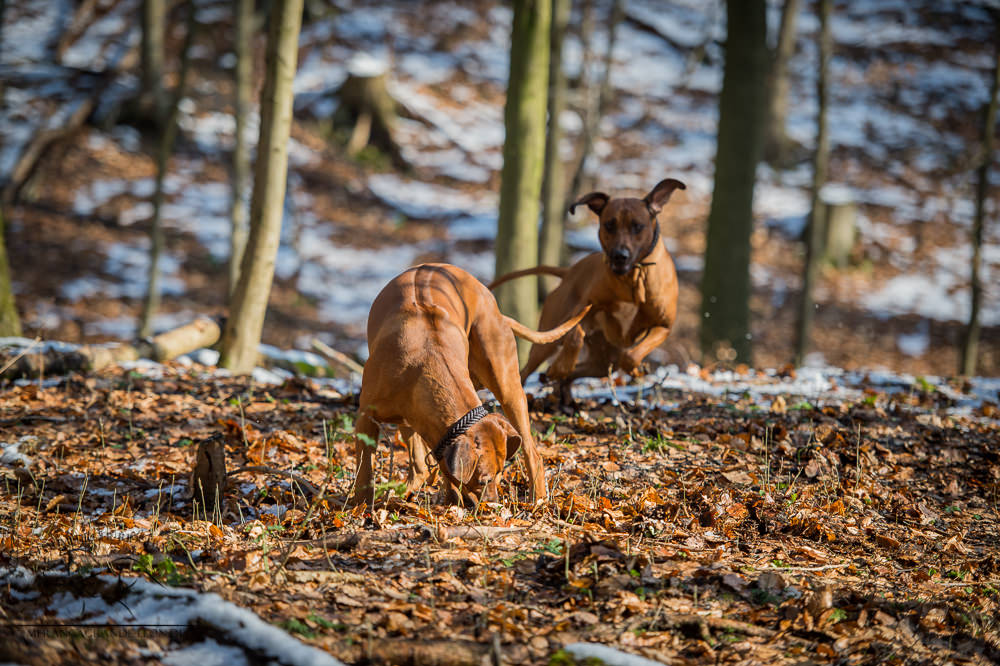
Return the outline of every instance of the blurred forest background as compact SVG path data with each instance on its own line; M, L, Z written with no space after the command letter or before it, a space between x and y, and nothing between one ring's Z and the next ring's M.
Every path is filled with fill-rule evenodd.
M593 0L432 2L348 0L291 2L131 0L3 0L0 55L0 176L9 285L0 277L4 333L71 342L121 340L173 328L201 314L234 313L229 322L253 318L240 303L269 295L262 342L306 349L312 337L363 360L367 308L385 282L415 262L447 260L486 280L510 268L568 261L598 247L595 221L587 210L568 218L565 203L590 190L640 196L664 177L686 182L661 216L664 240L678 266L681 294L677 328L651 361L686 366L690 361L779 368L793 361L924 374L1000 374L1000 245L994 144L998 30L995 4L904 0L809 1ZM249 246L259 259L240 287L239 263L256 179L255 217L276 222ZM534 326L535 288L527 279L521 293L501 293L501 308ZM970 320L980 323L979 348L965 353ZM270 145L270 160L256 160L258 140Z

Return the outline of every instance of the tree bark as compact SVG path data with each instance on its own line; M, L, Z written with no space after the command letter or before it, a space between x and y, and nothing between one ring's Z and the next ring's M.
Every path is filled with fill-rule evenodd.
M785 0L782 13L778 37L772 59L768 80L767 127L764 149L766 158L771 164L780 167L788 164L792 158L790 140L786 132L786 123L789 91L788 64L795 50L797 17L800 7L800 0Z
M514 4L509 83L505 111L505 136L496 251L496 275L536 265L538 258L538 235L539 203L545 147L546 99L548 72L551 0L516 0ZM531 323L537 321L537 279L525 279L508 283L498 290L497 298L502 311L520 321ZM526 355L527 345L518 343L521 355Z
M570 0L552 0L552 18L550 34L550 53L548 91L548 130L545 149L545 169L542 185L543 216L539 242L539 264L560 265L565 254L564 231L565 206L564 171L559 149L563 134L560 120L566 105L566 78L562 68L563 37L567 28L570 11ZM538 276L540 301L557 284L557 280L550 276Z
M280 237L288 160L287 148L292 118L292 84L297 64L298 40L303 10L303 0L287 0L272 6L267 48L265 82L261 97L261 118L250 220L250 232L241 265L240 276L230 304L230 314L222 338L220 364L238 374L247 374L252 370L257 356Z
M152 103L155 118L159 120L164 116L165 98L163 87L164 61L164 47L166 0L143 0L142 11L141 52L141 89L140 96Z
M13 294L5 242L5 220L3 214L2 204L0 204L0 337L15 336L21 336L22 329Z
M963 340L960 373L967 376L975 375L980 331L979 313L982 299L981 256L984 231L985 203L989 187L989 172L993 162L998 105L998 91L1000 91L1000 11L994 10L993 15L996 30L995 45L996 51L994 72L989 101L985 110L982 152L982 160L978 169L978 179L976 191L976 205L971 240L973 252L971 271L971 299L970 316Z
M152 323L161 301L160 281L161 277L160 262L164 244L162 221L163 189L169 158L172 153L177 132L177 122L180 102L184 95L190 66L190 52L196 27L194 3L189 1L188 7L187 30L181 54L181 63L178 83L170 104L157 148L156 159L157 168L153 198L153 213L150 230L150 263L147 275L147 289L137 334L141 338L152 335Z
M192 519L197 520L206 520L220 525L225 511L225 492L227 477L224 440L219 434L202 440L198 446L191 477L192 501Z
M245 198L246 187L250 176L249 150L243 135L250 110L252 89L252 62L251 43L253 32L254 0L235 0L235 51L236 55L235 78L235 141L233 159L230 252L228 278L228 293L231 298L237 283L248 232L248 214Z
M752 207L756 168L762 145L766 59L765 0L727 0L727 24L730 28L726 40L723 88L720 97L720 113L714 189L709 216L704 270L702 278L702 314L700 340L704 362L721 361L751 363L749 318L750 276L750 239L753 221Z
M817 142L813 160L813 177L810 218L807 228L806 257L803 276L803 283L798 312L796 342L794 360L795 365L801 365L808 350L813 317L814 304L812 294L824 252L823 243L825 232L821 210L820 190L827 180L830 147L827 118L829 65L833 47L830 23L832 0L820 0L819 10L820 26L818 39L819 55L817 82L818 113L817 118Z

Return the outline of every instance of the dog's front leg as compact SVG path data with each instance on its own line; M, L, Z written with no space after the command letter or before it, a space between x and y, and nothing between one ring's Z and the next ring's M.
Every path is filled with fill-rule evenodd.
M639 367L646 356L665 341L669 335L670 329L663 326L656 326L649 329L645 335L633 346L623 351L619 360L619 366L622 371L634 375L638 375Z
M429 454L429 449L423 439L410 428L405 426L400 426L400 434L406 444L409 456L407 485L403 497L408 497L426 484L432 473L427 464L427 458Z

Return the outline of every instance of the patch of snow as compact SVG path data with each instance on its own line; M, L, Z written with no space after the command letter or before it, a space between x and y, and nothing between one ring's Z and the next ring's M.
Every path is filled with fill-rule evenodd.
M593 660L606 666L663 666L662 662L655 661L601 644L579 642L566 645L564 649L577 660L589 663Z
M896 342L898 348L905 354L912 357L920 357L926 352L930 345L929 325L925 319L918 325L917 329L910 333L901 334L897 335Z
M221 645L209 637L203 641L172 652L161 659L162 663L167 666L243 666L249 663L243 651L235 646Z
M0 453L0 463L12 466L19 464L25 467L30 467L34 460L20 451L21 446L37 444L37 438L33 436L23 436L18 441L10 443L0 443L0 449L2 449L2 453Z
M373 194L381 200L409 217L416 219L430 219L463 216L474 214L482 215L494 212L497 204L494 194L473 195L454 189L414 180L406 180L392 174L375 174L369 177L368 185Z

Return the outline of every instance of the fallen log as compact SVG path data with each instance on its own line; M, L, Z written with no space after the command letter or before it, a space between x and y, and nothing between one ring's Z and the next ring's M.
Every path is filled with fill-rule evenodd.
M146 358L159 362L172 359L195 350L214 345L221 335L220 323L205 316L192 322L148 339L114 345L85 345L72 349L52 347L41 351L24 353L18 359L19 351L7 352L7 356L15 358L12 363L5 362L4 354L0 354L0 368L8 366L0 375L4 379L66 374L73 372L95 372L114 364Z
M465 641L425 640L403 640L394 638L367 642L357 646L352 656L351 663L374 665L411 666L485 666L491 663L491 645Z

